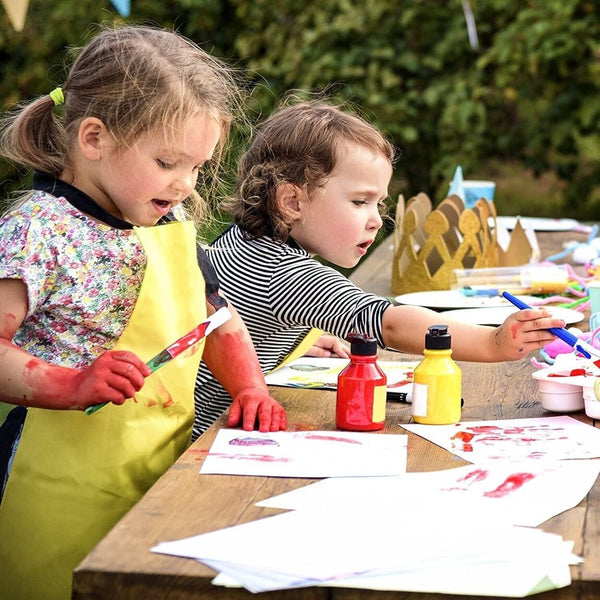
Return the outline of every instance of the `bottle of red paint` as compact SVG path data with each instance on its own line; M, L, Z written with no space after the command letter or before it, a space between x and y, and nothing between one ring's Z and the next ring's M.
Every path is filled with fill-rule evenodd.
M384 427L385 421L387 382L386 376L377 364L377 343L375 339L361 333L350 333L346 339L351 343L350 363L338 374L336 410L336 426L343 430L366 431L379 430Z

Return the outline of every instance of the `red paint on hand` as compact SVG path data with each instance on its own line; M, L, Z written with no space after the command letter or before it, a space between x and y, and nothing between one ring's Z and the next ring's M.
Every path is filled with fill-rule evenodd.
M88 367L81 370L72 369L48 364L35 359L28 361L23 370L23 377L26 384L31 390L31 405L45 408L62 409L77 408L83 410L89 406L105 402L122 404L142 388L146 376L150 374L149 368L133 353L124 351L108 351L103 354Z

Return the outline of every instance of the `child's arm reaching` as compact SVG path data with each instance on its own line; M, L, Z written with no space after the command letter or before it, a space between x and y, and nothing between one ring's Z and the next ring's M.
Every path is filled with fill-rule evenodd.
M552 327L564 327L565 323L562 319L553 317L544 308L515 311L499 327L489 327L453 321L436 312L420 307L406 305L390 307L385 312L383 318L383 334L386 345L409 353L422 354L427 327L433 324L448 324L452 339L453 359L458 360L480 362L497 362L520 359L550 342L556 338L548 329Z
M143 386L145 377L150 374L149 368L133 353L122 351L110 351L103 354L87 368L80 370L52 365L31 355L11 342L27 311L27 297L25 284L20 280L1 279L0 287L0 401L31 407L54 409L84 409L91 405L106 402L122 404Z
M270 397L252 341L245 325L236 310L229 304L229 309L233 317L215 330L207 337L202 358L217 380L222 384L233 399L228 415L227 426L234 427L241 424L244 430L253 430L257 421L259 429L263 432L285 430L287 426L287 418L284 408L274 399ZM209 310L215 310L209 305Z

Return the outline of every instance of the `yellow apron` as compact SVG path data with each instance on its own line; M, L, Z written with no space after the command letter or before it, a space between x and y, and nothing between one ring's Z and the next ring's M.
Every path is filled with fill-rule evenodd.
M194 413L193 389L203 346L199 344L149 376L140 392L122 406L108 405L90 416L78 411L60 411L29 409L0 510L0 598L14 600L68 600L71 596L72 570L189 445ZM195 229L191 222L176 222L150 228L135 228L147 255L147 264L140 292L130 320L114 349L128 349L147 361L206 318L205 284L196 260Z

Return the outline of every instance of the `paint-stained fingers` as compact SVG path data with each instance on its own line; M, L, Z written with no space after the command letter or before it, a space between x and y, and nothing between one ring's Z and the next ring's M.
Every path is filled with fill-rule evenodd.
M230 407L227 420L227 427L233 427L241 425L248 432L258 428L261 432L278 431L287 427L287 420L285 409L273 398L268 395L265 390L257 390L244 390L235 397Z
M130 363L116 360L109 365L109 375L115 376L114 383L110 385L116 389L133 389L134 393L140 390L144 384L145 380L144 374L140 371L138 367Z
M278 431L287 427L287 419L285 409L273 398L269 396L260 402L257 413L260 431L266 432L269 431Z
M529 322L533 321L537 319L541 319L551 317L551 313L544 307L538 308L530 308L521 310L517 310L511 314L509 318L513 318L517 321L524 322Z
M235 427L239 425L241 420L242 414L242 409L238 401L234 400L231 405L228 412L227 421L227 427Z
M287 429L287 416L285 410L278 404L275 406L273 406L271 417L270 431L274 432Z
M127 363L138 371L142 373L144 377L149 375L151 371L147 364L142 361L137 355L132 352L126 351L110 351L106 353L116 360L121 361Z
M121 404L142 388L145 380L145 375L149 373L147 366L134 354L126 352L109 352L104 353L87 368L80 371L72 378L67 392L77 407L84 408L90 405L106 402Z

